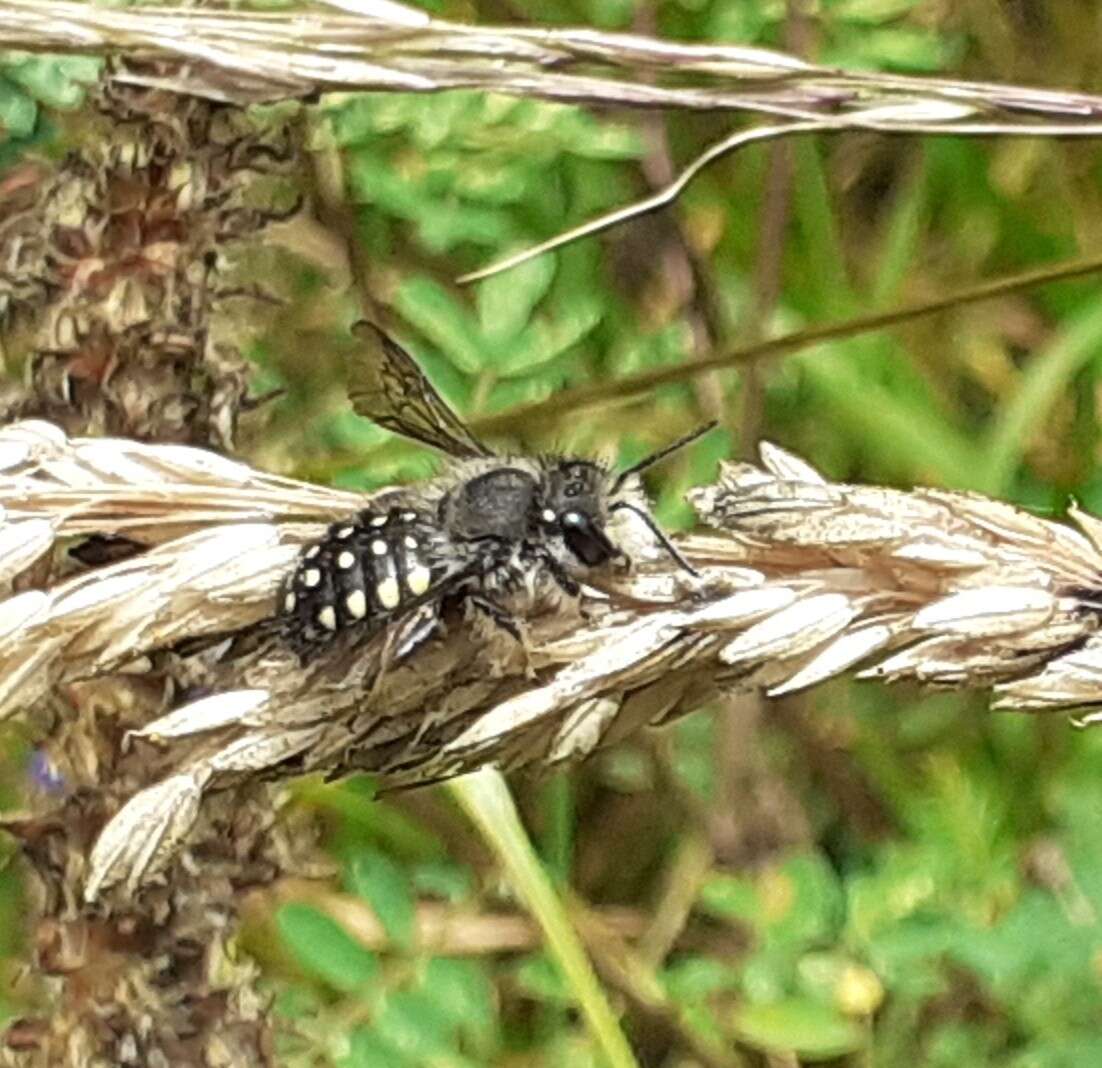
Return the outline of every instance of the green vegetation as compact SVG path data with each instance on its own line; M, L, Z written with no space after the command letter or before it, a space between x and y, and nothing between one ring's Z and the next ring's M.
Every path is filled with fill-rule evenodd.
M1074 731L1062 721L987 713L984 695L948 696L844 682L766 706L743 700L704 709L663 733L636 736L565 777L511 783L547 880L513 884L520 847L478 833L478 802L441 787L371 802L368 783L300 784L295 800L324 814L341 879L329 890L293 888L248 920L242 942L265 963L289 1026L284 1063L332 1068L451 1068L603 1065L617 1041L587 1028L602 999L550 954L525 904L552 887L595 963L601 986L640 1065L686 1068L829 1060L855 1066L1070 1068L1102 1061L1102 734ZM650 191L646 178L688 160L727 129L716 116L593 115L568 106L457 94L326 98L307 119L313 148L339 160L355 217L364 278L446 396L472 419L552 396L561 389L715 354L753 340L951 294L976 282L1093 253L1102 227L1102 158L1093 142L890 138L863 133L748 149L705 172L676 207L464 289L453 278ZM602 452L628 462L718 412L725 426L651 482L666 525L690 523L682 492L761 437L783 444L838 479L970 488L1059 514L1070 496L1102 513L1102 316L1093 277L951 309L891 330L833 340L742 371L727 371L532 430L501 445ZM1064 0L1011 5L904 0L822 0L798 37L824 63L1098 90L1102 42L1092 5ZM362 487L427 475L437 461L352 415L344 398L339 361L286 328L256 341L257 389L287 389L251 448L254 460L330 483ZM436 13L482 21L508 17L629 29L646 6L664 35L782 45L786 6L757 0L522 0L509 4L439 1ZM34 101L61 103L73 84L36 63L0 69L0 119L9 135L1 164L44 135ZM355 313L324 272L324 254L299 276L303 329L317 330L318 307Z

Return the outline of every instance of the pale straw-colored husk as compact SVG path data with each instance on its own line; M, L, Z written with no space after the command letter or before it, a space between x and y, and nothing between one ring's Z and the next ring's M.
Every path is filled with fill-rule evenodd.
M700 573L692 577L656 550L638 560L632 573L606 576L576 606L532 605L523 646L482 619L456 618L446 632L397 666L386 667L389 633L365 643L347 640L304 667L275 632L240 641L274 611L275 595L305 539L369 499L271 476L193 448L69 438L47 423L21 423L0 431L0 570L11 592L0 604L0 711L34 716L35 701L64 683L141 671L151 657L170 658L181 686L201 684L203 696L187 702L167 693L160 714L131 728L122 744L146 748L157 757L100 836L83 883L89 899L116 885L130 893L168 861L189 834L207 790L310 770L378 772L386 785L403 785L455 775L486 764L547 766L580 758L646 725L659 724L725 691L755 689L774 696L810 686L850 670L869 680L992 689L996 707L1031 709L1087 708L1102 703L1098 592L1102 569L1098 520L1073 509L1077 529L974 494L833 484L783 449L763 445L760 464L725 463L715 483L690 495L707 534L683 537L678 544ZM74 572L61 550L71 539L94 533L128 535L151 546L143 553L92 571ZM213 636L209 649L183 657L182 641Z

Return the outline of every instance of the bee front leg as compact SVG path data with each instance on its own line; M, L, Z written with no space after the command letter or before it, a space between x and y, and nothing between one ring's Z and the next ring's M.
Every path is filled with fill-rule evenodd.
M569 596L576 599L581 596L581 586L572 576L568 574L558 560L548 553L541 557L541 561L557 584Z
M467 602L474 610L487 616L493 623L511 636L516 642L523 657L524 669L528 677L534 678L536 674L531 658L531 646L525 624L501 605L486 597L478 594L468 595Z
M509 634L517 641L524 644L525 640L519 622L513 614L492 600L479 594L470 594L466 600L469 605L489 618L498 626Z
M577 613L583 621L589 621L593 616L592 606L587 604L582 597L582 585L570 575L556 558L550 554L540 556L540 561L562 591L574 600Z

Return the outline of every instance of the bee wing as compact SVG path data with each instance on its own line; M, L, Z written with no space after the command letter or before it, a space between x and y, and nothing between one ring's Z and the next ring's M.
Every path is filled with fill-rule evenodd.
M464 458L492 456L492 452L476 438L439 395L410 354L374 324L362 320L353 326L353 333L367 344L354 358L349 393L355 411L387 429L456 457Z

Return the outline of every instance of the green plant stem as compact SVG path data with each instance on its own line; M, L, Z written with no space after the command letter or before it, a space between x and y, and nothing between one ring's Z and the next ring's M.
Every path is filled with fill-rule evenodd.
M494 769L486 769L453 781L450 786L459 803L498 857L515 889L542 930L549 950L562 970L594 1039L611 1068L638 1068L638 1064L564 907L532 846L503 777Z
M986 448L986 462L976 489L992 495L1005 496L1010 493L1015 473L1032 439L1046 432L1053 406L1066 394L1074 377L1087 362L1095 358L1102 338L1102 306L1094 305L1066 318L1059 333L1031 359L1016 390L1003 404L989 430Z
M505 433L539 422L547 422L564 414L632 398L668 384L688 380L708 372L735 367L759 359L792 351L828 340L843 338L909 321L917 318L1055 281L1068 280L1102 271L1102 257L1093 257L995 279L938 299L870 315L857 317L735 349L715 357L652 370L594 386L583 386L560 391L547 400L515 408L509 411L477 420L473 427L483 434Z

